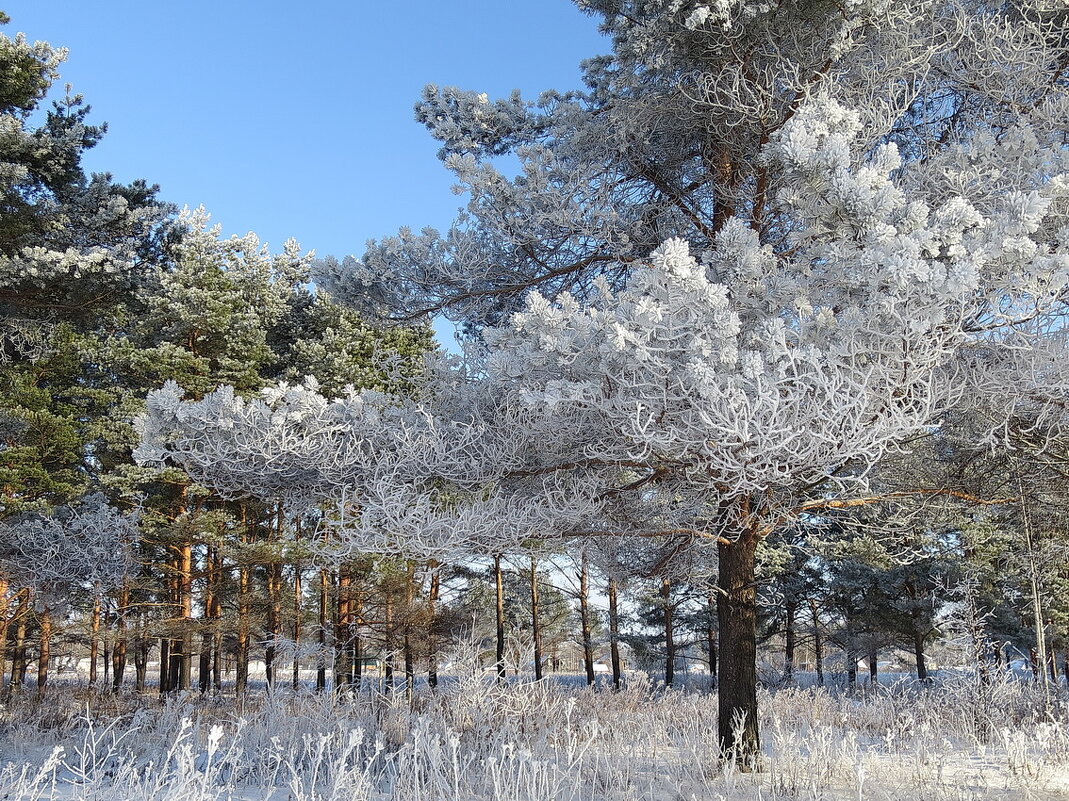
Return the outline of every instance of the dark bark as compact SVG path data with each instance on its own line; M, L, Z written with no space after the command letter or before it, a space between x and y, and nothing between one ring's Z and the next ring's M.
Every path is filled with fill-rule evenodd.
M542 668L542 644L538 584L538 561L533 555L530 561L530 592L531 614L533 645L533 663L535 680L543 679Z
M351 571L343 566L338 573L335 627L335 689L342 692L351 683L353 666L352 652L350 608L352 601L351 587L352 579Z
M663 578L661 584L662 611L665 647L665 685L669 687L673 686L674 680L675 645L674 636L674 610L670 599L671 585L669 579Z
M714 593L710 593L707 598L707 612L708 616L706 632L708 663L711 685L715 687L717 683L718 665L718 633L716 627L716 597Z
M589 605L589 573L587 555L584 550L581 557L580 584L580 610L582 643L587 684L591 686L595 684L595 677L593 661L593 648L591 611Z
M815 600L810 599L809 604L812 620L812 625L814 661L818 685L824 686L823 660L823 643L820 630L818 608Z
M758 537L753 527L741 531L734 542L721 541L718 545L719 565L717 605L720 640L719 658L720 664L718 690L719 707L718 730L720 747L724 758L732 760L743 769L752 769L760 751L760 743L758 725L756 655L756 595L755 556Z
M436 616L436 609L440 591L440 577L438 564L431 562L431 570L430 587L428 597L428 685L434 690L438 685L438 650Z
M928 681L928 673L925 662L924 637L919 628L915 625L913 634L914 646L914 651L916 662L917 677L919 681Z
M856 637L853 625L853 620L849 612L845 616L845 654L848 684L852 686L857 684L857 671L858 655L855 641Z
M501 555L497 553L494 557L494 567L496 598L496 671L498 680L503 682L505 675L505 633L503 576L502 577Z
M101 600L99 596L95 596L91 617L90 630L90 654L89 677L89 684L92 688L96 685L98 676L99 642L101 619Z
M608 587L610 652L613 685L616 690L620 690L622 682L622 669L619 646L619 625L618 590L615 578L610 578Z
M39 647L37 681L37 688L39 695L44 692L47 682L50 665L51 641L53 630L53 623L51 609L45 605L39 615Z
M320 580L319 593L318 637L319 651L317 663L316 688L317 692L325 692L327 671L326 664L326 657L328 630L327 630L329 615L329 571L321 569L319 575Z
M144 692L147 686L148 668L149 657L151 648L151 640L141 632L135 641L134 648L135 682L135 690L139 693Z
M112 685L114 690L119 691L123 681L127 659L128 642L127 633L127 618L129 611L129 585L124 582L119 594L116 612L116 638L112 653Z
M238 569L238 615L235 684L235 691L239 696L244 694L248 688L251 630L250 614L251 610L250 597L250 571L248 566L242 562Z
M170 648L171 642L169 638L160 638L159 676L159 683L158 688L161 695L170 692Z
M795 627L797 608L796 602L787 602L785 606L785 622L784 637L785 643L784 666L784 679L789 682L794 680L796 642L796 634Z
M406 698L411 703L413 697L415 676L415 665L412 638L411 622L413 613L414 597L415 563L409 560L407 567L405 587L405 604L403 626L403 650Z
M301 565L298 557L294 564L293 599L294 610L293 631L294 655L292 665L292 675L291 679L292 689L296 691L300 688L300 663L299 654L302 631L303 598ZM295 543L299 543L301 539L301 520L298 516L295 523L295 531L294 535Z
M875 648L871 648L868 655L869 663L869 668L870 684L875 685L878 681L878 653Z

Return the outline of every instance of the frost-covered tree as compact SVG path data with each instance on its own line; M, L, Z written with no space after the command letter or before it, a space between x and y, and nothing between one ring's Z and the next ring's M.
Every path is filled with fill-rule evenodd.
M419 109L473 200L449 235L402 233L371 248L362 264L324 275L340 296L398 317L444 307L486 331L466 367L431 369L415 399L363 392L328 401L306 385L246 403L227 391L187 404L173 386L151 397L141 458L173 460L233 493L309 495L336 501L338 532L354 545L434 554L500 550L537 536L679 536L716 543L719 558L720 742L724 753L747 765L757 754L755 553L762 538L807 512L864 503L866 472L885 452L959 400L964 390L978 366L1005 365L1001 390L1044 382L1062 391L1048 315L1058 309L1068 274L1063 74L1066 62L1059 11L944 3L589 2L613 35L614 55L587 63L587 93L491 103L479 94L431 89ZM490 165L488 157L516 150L524 172L509 182Z
M155 200L155 189L140 181L127 185L116 184L108 174L86 175L80 164L83 152L98 142L106 128L87 123L89 109L78 95L69 95L53 103L40 120L39 108L57 78L66 52L43 42L30 43L21 33L12 38L0 34L0 66L5 77L0 86L0 190L0 333L3 359L38 356L48 349L48 333L55 323L85 322L104 308L113 307L138 280L140 271L159 258L159 246L167 234L168 207Z
M62 610L79 589L85 589L98 598L106 592L119 586L133 568L133 549L138 537L138 514L121 512L108 505L104 495L94 494L57 508L49 514L30 513L5 520L0 526L0 577L5 585L30 591L35 599L40 627L40 646L38 656L38 688L43 689L47 681L55 612Z

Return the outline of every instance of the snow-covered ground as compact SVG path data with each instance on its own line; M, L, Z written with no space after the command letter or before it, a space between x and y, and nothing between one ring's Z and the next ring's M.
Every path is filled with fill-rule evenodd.
M1069 704L1062 690L1048 707L1035 685L1013 680L986 687L950 680L926 688L904 683L849 692L837 689L787 688L761 694L764 769L750 775L722 769L717 761L715 696L696 691L666 691L634 677L624 692L587 691L556 682L495 684L476 671L452 678L437 695L420 690L410 704L403 693L364 692L354 697L290 693L258 694L238 704L232 697L91 696L59 686L40 702L30 692L7 703L0 719L0 799L124 799L320 801L477 799L481 801L607 800L862 799L944 800L1069 798Z

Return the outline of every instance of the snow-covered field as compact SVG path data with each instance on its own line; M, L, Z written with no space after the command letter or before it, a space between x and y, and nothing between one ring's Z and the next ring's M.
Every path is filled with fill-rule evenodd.
M477 799L481 801L731 799L879 799L969 801L973 799L1052 799L1069 797L1069 706L1063 693L1049 708L1031 683L1011 681L986 688L950 682L926 688L903 684L860 691L791 688L762 692L764 769L751 775L721 768L716 755L716 696L696 691L664 691L636 678L623 693L578 689L550 681L497 686L473 672L448 683L437 695L420 691L410 704L403 693L368 692L344 698L283 692L257 695L237 704L233 698L87 695L60 687L38 702L31 692L6 704L0 725L0 799L126 799L319 801Z

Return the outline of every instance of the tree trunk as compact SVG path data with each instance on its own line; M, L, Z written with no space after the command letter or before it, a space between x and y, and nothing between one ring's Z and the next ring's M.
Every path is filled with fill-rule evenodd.
M415 563L409 559L407 567L405 589L405 605L403 625L403 646L406 698L410 704L413 698L415 674L414 656L411 638L411 624L414 600L414 583Z
M37 689L39 694L43 694L47 683L50 664L51 640L53 629L53 622L50 608L46 605L38 615L40 628L39 639L39 648L37 682Z
M592 686L595 682L595 677L593 661L593 651L591 611L589 605L589 575L587 555L585 549L581 555L580 586L580 610L582 643L587 685Z
M821 637L819 625L819 616L816 601L810 598L809 604L812 620L814 662L818 685L824 686L823 661L823 643Z
M302 572L299 551L294 558L293 604L294 608L293 629L293 637L294 653L292 667L292 690L297 691L300 687L300 660L299 656L302 631L303 599ZM295 522L294 541L299 545L301 538L301 519L298 515Z
M24 683L28 660L26 643L27 635L27 620L30 609L30 589L22 589L18 595L18 603L14 616L15 624L15 638L9 686L9 690L19 689Z
M248 688L251 631L250 616L250 571L243 558L238 570L238 611L235 686L235 691L238 696L245 694Z
M736 541L718 543L719 567L717 606L720 638L718 698L719 702L718 734L723 758L734 760L742 769L751 769L759 755L760 745L758 726L756 656L756 597L755 554L759 538L752 525L740 532Z
M439 566L435 561L430 564L431 570L430 587L428 597L428 684L432 690L438 687L438 648L436 611L440 590L440 579Z
M2 681L6 666L7 644L8 637L11 620L8 616L10 609L11 598L8 593L9 588L7 582L0 578L0 681Z
M266 681L268 688L274 688L276 681L278 669L276 663L278 639L281 635L281 601L282 567L279 554L273 553L268 557L272 560L267 566L268 619L267 644L265 650L265 669Z
M351 589L352 577L350 569L344 566L339 569L337 588L337 595L335 625L335 689L340 692L346 689L352 681L353 662L352 650L350 608L352 597Z
M878 651L874 648L870 648L868 656L869 662L869 667L870 685L875 685L878 681Z
M105 686L109 685L110 677L111 655L110 626L112 622L109 610L105 604L103 609L101 646L102 652L102 665L103 683Z
M184 691L191 689L193 634L193 620L192 616L193 594L192 545L189 540L182 544L179 561L179 598L181 621L181 657L178 664L178 675L177 690Z
M327 663L327 649L329 609L329 587L330 573L325 569L320 569L319 574L320 583L319 588L319 597L318 636L319 652L317 662L316 689L318 693L326 690Z
M531 556L530 563L530 594L533 649L533 664L535 681L539 681L543 678L542 669L542 636L540 616L538 585L538 562L535 556Z
M165 637L160 639L159 676L159 691L161 695L167 694L170 690L170 639Z
M120 590L116 612L116 637L112 655L112 687L116 692L121 688L124 676L127 659L128 640L127 635L127 618L129 611L130 592L128 582L124 581Z
M706 632L710 686L714 688L717 684L718 658L717 647L718 635L716 627L716 598L715 593L710 593L707 597L707 619Z
M503 579L500 554L495 554L494 559L494 568L496 599L496 670L498 681L503 681L505 677L505 634L504 601Z
M141 630L135 640L134 646L135 688L136 692L141 693L145 691L147 684L148 664L151 647L151 641Z
M915 625L913 635L914 651L916 662L917 677L919 681L928 681L928 673L925 662L924 641L924 636Z
M608 587L609 613L610 655L613 681L613 685L616 690L620 690L622 685L622 668L619 647L619 626L618 593L616 578L610 578Z
M89 683L90 687L95 687L97 680L97 671L99 655L99 642L101 611L101 600L99 595L95 595L90 627L90 650Z
M796 642L795 619L796 621L797 605L794 601L785 604L785 624L784 635L785 643L784 666L784 681L793 682L794 678Z
M662 601L662 610L665 645L665 687L671 687L674 683L675 644L674 639L674 611L671 601L671 584L667 578L662 578L660 593Z
M385 688L392 691L394 684L394 668L393 663L394 641L394 616L393 595L391 589L387 588L384 599L385 638L384 671L383 670Z
M350 628L352 645L351 651L352 671L350 680L352 684L359 688L363 686L363 670L365 654L363 647L363 639L361 635L361 628L363 624L364 606L364 589L362 585L357 590L351 609L352 624Z
M846 641L845 654L848 684L854 687L857 683L857 671L858 655L856 647L853 620L849 611L845 616L845 637Z

